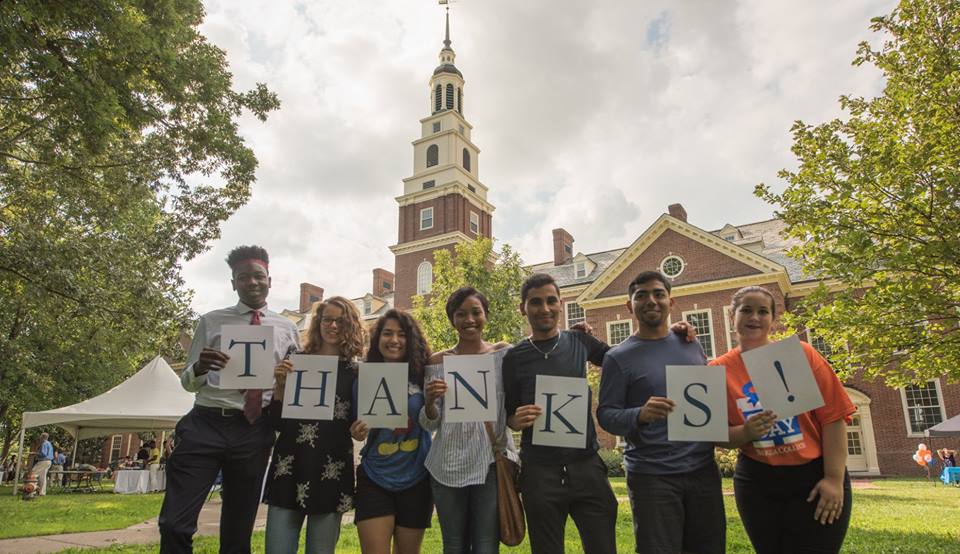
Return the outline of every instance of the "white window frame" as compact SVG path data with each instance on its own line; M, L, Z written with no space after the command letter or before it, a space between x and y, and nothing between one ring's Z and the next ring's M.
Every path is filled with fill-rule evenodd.
M723 306L724 320L724 324L726 332L725 336L726 340L727 351L731 350L735 347L733 344L733 338L736 333L736 330L733 321L733 314L732 307L728 305Z
M664 257L661 261L659 265L658 270L671 280L676 278L680 276L686 268L686 263L684 259L680 256L676 254L671 253ZM670 275L665 272L664 269L665 262L672 258L675 258L680 261L681 266L679 271L674 275Z
M833 354L832 347L827 343L823 337L817 334L811 329L807 329L806 333L807 337L807 341L810 346L814 348L821 356L828 360ZM823 353L820 349L816 347L815 342L818 339L823 342L825 347L831 351L828 353Z
M566 328L569 329L572 325L577 323L586 321L585 310L577 302L573 301L565 302L564 312L565 314ZM570 311L571 307L575 307L580 309L584 317L578 318L574 318L575 322L571 323Z
M363 300L363 314L365 315L369 315L372 311L372 299L366 298L364 299Z
M708 316L708 323L710 327L709 339L710 341L712 356L708 354L707 359L712 360L717 356L715 334L715 326L712 317L712 309L707 308L705 309L700 309L685 311L681 313L681 316L684 321L687 321L687 315L692 314L700 314L706 312Z
M428 261L425 260L418 265L417 272L417 294L422 295L429 294L432 290L432 280L433 276L432 269L432 264Z
M114 460L113 454L115 448L117 453L117 458L121 457L122 443L123 439L123 435L119 434L111 435L111 442L108 457L108 464ZM114 447L114 445L118 438L120 443Z
M432 131L433 133L437 133L441 131L442 127L441 122L437 121L432 123Z
M910 418L909 407L907 404L906 391L904 386L899 388L904 420L908 437L924 437L924 431L916 432L913 431ZM942 389L939 378L927 381L927 383L934 382L937 395L939 412L940 412L941 422L947 419L944 405Z
M420 210L420 230L428 230L434 228L434 210L432 206ZM429 226L426 226L424 222L429 220Z
M587 271L586 262L576 262L574 265L575 279L583 278L587 276Z
M478 213L471 211L470 214L470 219L469 224L470 230L474 235L479 234L480 221Z
M633 324L633 319L625 319L623 320L612 320L606 322L607 341L610 346L614 346L620 343L614 343L612 335L612 326L617 325L627 324L629 331L624 340L634 333Z

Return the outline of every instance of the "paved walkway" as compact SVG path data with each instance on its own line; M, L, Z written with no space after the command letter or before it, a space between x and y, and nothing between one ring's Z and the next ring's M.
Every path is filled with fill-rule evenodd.
M20 554L53 553L69 548L104 548L117 544L157 544L160 540L156 517L147 521L134 525L125 529L93 532L77 533L0 540L0 554ZM219 534L220 500L216 499L205 504L199 516L198 535L215 535ZM255 530L263 530L266 522L266 506L261 504L255 524Z

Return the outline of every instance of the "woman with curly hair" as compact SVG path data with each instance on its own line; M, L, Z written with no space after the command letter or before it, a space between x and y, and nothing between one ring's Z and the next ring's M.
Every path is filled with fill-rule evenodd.
M307 521L306 554L333 554L339 537L342 514L353 508L354 486L353 446L349 428L354 419L352 402L357 360L363 348L364 332L356 307L347 299L336 296L316 305L302 354L335 356L339 359L333 420L281 419L282 405L286 375L295 369L289 360L284 360L275 370L275 385L270 412L271 422L279 433L273 453L264 501L269 505L266 529L266 554L297 553L301 528L305 517Z
M418 415L424 404L423 385L424 369L430 356L430 350L417 322L407 313L391 309L377 321L366 358L368 362L406 362L408 366L408 422L406 427L394 429L369 428L364 422L357 420L351 427L352 436L359 441L366 440L357 474L356 510L355 518L362 551L366 554L419 554L425 529L430 527L433 505L430 482L424 463L431 444L431 435L419 424Z

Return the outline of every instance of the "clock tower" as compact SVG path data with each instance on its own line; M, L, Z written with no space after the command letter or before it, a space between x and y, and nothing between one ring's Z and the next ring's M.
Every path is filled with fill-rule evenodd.
M464 118L464 78L455 65L455 54L451 46L448 11L446 17L446 32L439 58L440 62L429 81L429 115L421 120L421 137L413 141L413 174L403 180L404 193L396 198L399 208L398 243L390 247L395 256L396 285L394 302L398 309L412 308L412 298L419 294L429 294L433 280L434 251L440 249L452 250L455 244L480 237L492 238L492 213L495 209L487 200L487 187L479 181L479 148L471 141L472 125Z

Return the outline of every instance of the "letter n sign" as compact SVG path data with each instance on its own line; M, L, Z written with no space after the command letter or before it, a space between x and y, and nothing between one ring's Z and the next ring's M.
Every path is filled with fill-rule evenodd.
M498 413L497 383L492 355L471 355L445 356L443 360L444 376L447 386L447 391L444 397L444 422L465 422L496 421Z
M282 414L282 418L321 420L332 420L334 416L338 371L338 358L334 356L308 355L293 355L290 360L294 370L286 376Z
M535 402L544 411L536 420L533 427L532 444L537 445L576 448L586 448L586 442L589 407L589 387L585 378L576 378L539 375L536 377Z

